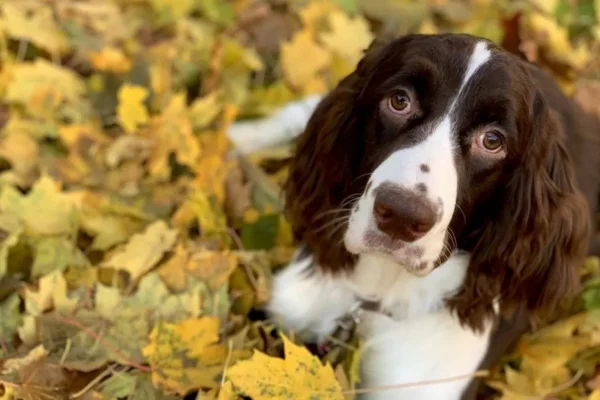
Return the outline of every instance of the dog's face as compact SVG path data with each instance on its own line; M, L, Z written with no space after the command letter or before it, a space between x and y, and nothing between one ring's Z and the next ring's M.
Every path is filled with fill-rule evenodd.
M485 40L465 35L410 35L369 51L352 74L345 78L317 107L298 143L286 187L286 207L295 232L310 247L322 270L351 269L360 254L375 253L391 258L415 275L425 276L444 261L456 247L472 253L465 286L453 301L461 319L476 327L492 309L492 299L501 296L507 308L525 303L531 311L552 307L576 285L576 265L584 256L589 234L589 219L585 202L577 188L572 162L565 148L563 131L556 114L548 107L547 95L566 103L554 82L549 90L542 90L541 72Z
M481 200L498 184L512 143L519 134L517 126L518 110L525 101L522 85L529 86L518 63L486 41L464 36L430 36L393 44L374 66L368 82L357 100L357 105L364 117L363 137L346 138L363 142L365 149L360 171L368 176L368 182L360 197L353 203L344 236L345 247L352 253L378 252L389 256L406 267L408 271L417 275L425 275L448 256L457 244L473 204L483 205Z

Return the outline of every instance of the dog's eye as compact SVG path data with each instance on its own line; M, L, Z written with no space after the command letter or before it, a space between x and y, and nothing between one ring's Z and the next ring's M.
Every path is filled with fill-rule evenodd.
M408 94L405 90L398 90L392 94L389 98L388 102L388 106L391 111L395 113L404 115L410 113L412 109L411 104L410 98Z
M489 153L499 153L503 148L503 136L499 132L494 130L490 130L483 133L477 137L477 146L482 150Z

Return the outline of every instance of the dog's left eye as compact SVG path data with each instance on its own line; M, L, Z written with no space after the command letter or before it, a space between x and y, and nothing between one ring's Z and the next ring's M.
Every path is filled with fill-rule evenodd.
M478 136L477 141L477 146L482 150L491 153L497 153L501 151L503 147L503 137L498 131L490 130L492 131L487 131Z
M405 115L411 113L412 109L410 97L407 91L403 90L398 90L391 95L388 100L388 106L391 111L397 114Z

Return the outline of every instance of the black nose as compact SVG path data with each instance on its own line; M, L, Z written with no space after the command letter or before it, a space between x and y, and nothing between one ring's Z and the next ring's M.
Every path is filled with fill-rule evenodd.
M422 194L395 186L385 185L375 190L374 215L376 223L379 229L393 239L412 242L420 238L430 231L437 219L437 214L434 205L426 198Z

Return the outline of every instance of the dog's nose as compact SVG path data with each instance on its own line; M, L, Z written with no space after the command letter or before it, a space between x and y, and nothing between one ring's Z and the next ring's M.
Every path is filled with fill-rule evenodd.
M412 242L420 238L430 231L436 222L437 216L436 210L432 203L422 195L402 188L387 188L376 193L373 210L376 223L379 229L393 239L397 239L408 242Z

